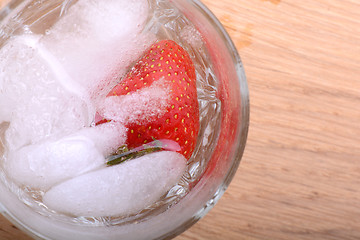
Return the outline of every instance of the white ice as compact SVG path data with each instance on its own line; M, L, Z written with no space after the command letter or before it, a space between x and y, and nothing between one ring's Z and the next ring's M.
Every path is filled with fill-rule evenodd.
M112 96L108 97L99 105L98 110L99 113L103 118L125 124L130 123L135 123L140 124L145 122L150 119L159 118L164 114L166 109L169 105L170 95L171 90L165 79L160 79L150 86L142 89L140 91L134 92L128 95L118 96Z
M138 34L143 30L145 21L147 20L149 8L147 0L79 0L76 4L70 7L64 17L48 31L48 34L40 41L51 54L56 56L68 74L80 85L85 87L94 98L107 94L115 80L124 75L126 70L132 62L138 59L145 47L149 46L155 38L148 33L142 35ZM69 85L68 81L62 81L63 86ZM107 73L107 78L105 78L103 73ZM99 89L103 90L101 93Z
M64 16L43 35L28 33L11 38L0 50L0 122L10 122L9 128L5 131L6 159L5 164L10 176L17 179L18 183L45 189L58 182L88 171L104 160L102 156L108 154L120 140L115 137L108 138L101 134L90 137L92 130L88 130L96 112L97 101L109 91L119 80L126 70L155 39L152 35L142 33L149 9L148 0L79 0L67 10ZM101 127L105 129L108 124Z
M5 168L12 179L20 186L28 186L34 189L47 190L52 186L61 182L90 171L101 168L105 166L105 156L109 154L125 143L127 129L122 125L117 125L113 123L107 123L100 126L89 128L85 128L77 132L59 139L54 139L31 145L26 146L17 151L11 152L5 162Z
M80 0L70 7L62 18L50 28L44 36L29 33L10 39L0 51L0 122L7 121L11 122L6 138L9 151L15 150L28 144L32 144L54 135L68 133L90 124L95 114L96 101L113 87L108 85L115 85L124 74L129 65L134 62L153 40L153 36L142 33L149 9L147 0L130 1L126 0Z
M59 85L52 69L49 69L48 64L31 45L39 41L40 36L32 35L22 35L24 36L15 37L7 44L3 46L0 52L0 122L6 121L10 122L9 128L6 132L6 142L8 151L14 151L26 145L36 143L50 136L56 136L60 134L68 134L80 128L89 124L88 118L89 114L88 104L80 98L67 91Z
M82 175L53 187L44 195L43 200L47 206L59 212L71 214L78 216L109 216L126 215L136 213L155 202L173 186L178 182L186 166L186 159L179 153L163 151L146 155L142 157L117 165Z

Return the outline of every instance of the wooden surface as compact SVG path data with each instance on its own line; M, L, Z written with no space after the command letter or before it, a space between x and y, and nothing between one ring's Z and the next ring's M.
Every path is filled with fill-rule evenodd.
M241 55L247 75L251 100L251 120L248 141L242 163L230 187L212 211L189 230L175 240L207 240L228 239L232 240L289 239L329 239L356 240L360 239L360 29L360 2L356 0L250 0L204 0L205 4L213 11L224 25L233 39ZM0 239L29 239L0 217Z

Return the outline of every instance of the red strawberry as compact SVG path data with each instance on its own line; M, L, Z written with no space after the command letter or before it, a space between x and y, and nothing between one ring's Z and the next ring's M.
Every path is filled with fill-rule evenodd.
M117 96L129 94L150 86L154 83L162 79L170 83L170 102L165 114L159 118L153 119L148 119L147 123L143 124L132 123L127 125L128 128L127 145L130 150L157 139L166 139L175 141L180 145L181 149L179 152L189 159L193 152L195 147L199 128L199 109L197 97L196 82L196 76L193 63L188 53L174 41L164 40L154 44L146 53L135 65L123 80L111 90L108 96ZM102 120L97 123L102 123L107 120Z

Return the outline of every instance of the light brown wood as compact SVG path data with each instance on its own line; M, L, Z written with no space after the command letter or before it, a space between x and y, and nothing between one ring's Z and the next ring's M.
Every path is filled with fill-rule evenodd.
M251 103L251 118L248 142L240 168L226 193L212 211L189 230L175 240L207 240L228 239L232 240L299 239L330 239L355 240L360 239L360 62L360 2L356 0L281 0L202 0L214 12L227 29L239 51L245 67L250 91ZM0 217L0 239L29 239Z

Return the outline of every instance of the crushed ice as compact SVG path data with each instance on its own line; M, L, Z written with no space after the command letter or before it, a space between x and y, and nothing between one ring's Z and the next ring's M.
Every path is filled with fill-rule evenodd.
M128 95L120 96L110 96L105 99L102 104L98 107L99 111L98 111L101 116L106 119L111 120L122 123L135 123L140 124L148 119L160 118L163 113L164 115L168 103L171 90L165 79L160 79L150 86L143 88L139 91L134 92Z

